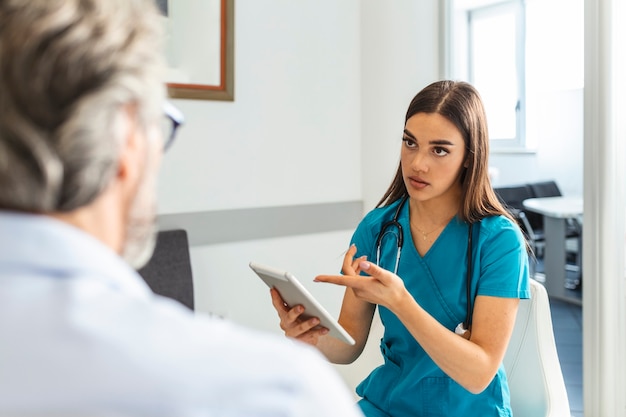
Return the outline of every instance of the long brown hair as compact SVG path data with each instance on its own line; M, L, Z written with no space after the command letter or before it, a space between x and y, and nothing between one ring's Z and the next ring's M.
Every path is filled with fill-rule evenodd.
M503 215L516 222L499 201L490 183L488 171L489 139L485 111L480 95L474 87L468 83L446 80L435 82L427 86L416 95L411 102L406 113L405 122L414 115L418 113L438 113L454 124L463 136L466 148L466 167L460 178L462 190L462 196L459 217L466 222L473 223L489 216ZM401 163L391 184L376 207L389 205L408 194L403 178Z

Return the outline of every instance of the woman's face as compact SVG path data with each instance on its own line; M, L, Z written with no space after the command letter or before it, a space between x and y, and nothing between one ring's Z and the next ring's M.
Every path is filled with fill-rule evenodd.
M406 122L401 153L401 162L403 178L408 192L412 199L423 202L430 201L453 201L459 199L461 188L458 178L464 166L466 151L462 134L453 123L438 113L416 113Z

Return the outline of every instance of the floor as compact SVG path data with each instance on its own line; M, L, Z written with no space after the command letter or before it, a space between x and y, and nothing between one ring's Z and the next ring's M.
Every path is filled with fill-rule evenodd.
M583 417L582 367L582 308L578 305L554 299L550 299L551 311L556 344L570 404L571 415L574 417Z
M582 365L582 308L580 303L573 303L551 298L550 301L553 326L558 353L570 404L571 417L583 417ZM570 298L582 300L582 288L567 291ZM543 272L543 267L540 261L537 266L537 272ZM568 278L574 278L568 271Z

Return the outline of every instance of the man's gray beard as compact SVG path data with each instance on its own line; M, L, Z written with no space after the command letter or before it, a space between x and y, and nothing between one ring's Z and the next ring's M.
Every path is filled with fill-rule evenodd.
M156 238L158 230L154 222L147 223L136 218L135 221L129 221L128 230L128 238L122 256L130 266L137 270L146 265L151 258L156 245Z
M156 240L158 229L156 222L156 189L155 184L156 174L146 172L142 182L131 206L126 227L126 238L122 253L122 256L131 267L138 269L146 265L152 256L156 245Z

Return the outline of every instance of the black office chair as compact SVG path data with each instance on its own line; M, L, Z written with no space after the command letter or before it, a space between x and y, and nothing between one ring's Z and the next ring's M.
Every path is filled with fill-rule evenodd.
M532 191L528 184L522 185L493 188L500 201L516 220L529 241L531 248L535 254L543 247L543 242L545 241L543 229L543 215L525 210L523 204L524 200L535 197Z
M154 293L168 297L178 301L192 310L194 309L194 296L191 264L187 234L185 230L159 231L154 253L148 264L138 271L147 283Z
M534 276L537 268L537 254L542 253L545 245L545 238L543 230L543 216L537 213L526 211L523 206L523 201L534 197L531 188L526 184L521 185L493 188L500 201L511 215L515 218L522 231L525 235L529 244L531 250L530 257L530 270L531 276Z
M529 185L535 197L542 197L561 196L562 194L559 187L555 181L545 181L541 182L537 182L531 183Z

